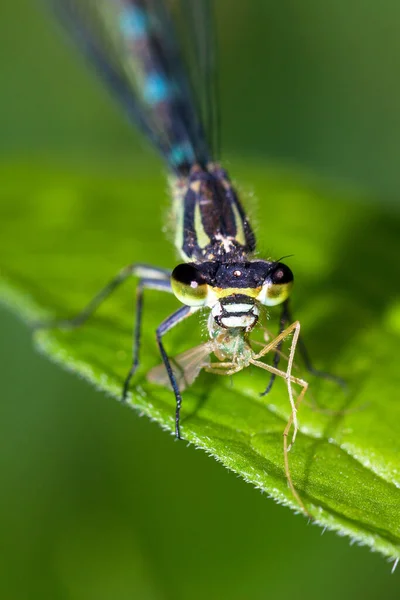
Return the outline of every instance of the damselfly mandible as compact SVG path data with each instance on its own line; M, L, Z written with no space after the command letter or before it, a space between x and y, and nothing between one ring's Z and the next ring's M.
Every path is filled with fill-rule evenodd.
M202 368L218 374L233 374L251 364L272 374L264 394L269 393L276 375L286 380L292 414L284 431L284 458L286 475L293 494L304 509L290 477L287 438L292 426L292 444L298 430L296 403L300 402L307 389L307 383L292 374L293 360L300 333L300 323L291 319L288 302L293 283L293 273L283 262L255 258L256 240L250 224L228 175L218 162L218 119L212 19L209 0L182 0L178 2L164 0L48 0L78 45L120 102L128 116L160 152L170 172L174 219L176 227L175 244L184 262L171 271L142 264L126 266L90 303L75 319L57 323L65 327L80 326L110 293L130 276L138 276L136 312L132 364L123 386L123 400L127 398L130 382L139 364L144 289L154 289L174 294L183 305L158 326L156 336L164 368L157 367L148 374L151 380L170 384L176 397L175 432L177 438L181 438L180 417L182 388L191 383ZM174 367L164 348L163 336L183 320L204 309L209 309L208 328L210 341L176 358ZM279 334L259 351L255 350L250 335L265 308L282 305ZM278 369L282 342L292 334L286 370ZM270 352L273 356L272 366L261 360ZM300 393L295 400L292 384L300 385ZM307 368L312 368L300 340ZM188 66L183 57L190 57Z

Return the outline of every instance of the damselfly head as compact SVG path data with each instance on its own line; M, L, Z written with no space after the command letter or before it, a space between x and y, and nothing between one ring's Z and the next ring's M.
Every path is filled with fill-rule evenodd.
M176 297L185 305L195 307L208 307L218 326L228 329L239 328L249 331L254 327L260 314L259 305L274 306L283 302L288 298L293 285L293 275L289 267L280 262L258 261L224 263L207 261L202 263L187 263L179 265L174 269L171 278L171 287Z

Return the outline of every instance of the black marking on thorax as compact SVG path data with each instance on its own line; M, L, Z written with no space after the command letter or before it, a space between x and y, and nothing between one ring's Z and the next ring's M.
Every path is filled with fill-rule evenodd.
M225 171L217 165L209 164L206 169L194 164L190 172L187 183L187 190L183 198L183 224L182 251L188 259L198 262L217 260L224 262L244 261L248 255L255 251L255 237L235 191Z

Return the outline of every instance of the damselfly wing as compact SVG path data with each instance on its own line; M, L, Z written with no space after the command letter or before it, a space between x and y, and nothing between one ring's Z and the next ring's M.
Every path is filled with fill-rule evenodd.
M211 362L211 356L214 350L214 344L211 340L189 349L171 359L172 367L175 378L179 386L180 391L183 391L192 385L202 370L210 368ZM172 389L170 380L167 372L164 363L152 368L148 373L147 376L148 381Z

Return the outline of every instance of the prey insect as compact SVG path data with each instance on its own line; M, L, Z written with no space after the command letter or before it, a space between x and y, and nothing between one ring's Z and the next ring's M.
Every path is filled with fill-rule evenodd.
M57 326L70 327L81 325L116 288L131 276L138 277L132 363L123 387L123 400L127 400L131 381L139 365L144 292L151 289L174 294L182 305L157 327L156 338L163 364L163 371L158 366L148 374L151 380L170 385L176 399L175 432L177 438L181 437L182 388L191 384L202 368L214 373L231 375L251 364L270 373L270 380L263 394L268 394L277 375L285 380L292 412L284 432L284 459L286 476L295 498L305 510L292 482L289 468L287 439L293 426L291 445L295 440L298 428L297 408L307 389L307 383L291 373L301 325L291 319L288 302L293 283L293 273L283 262L255 258L256 239L243 207L227 173L218 162L218 119L212 19L209 0L186 0L181 2L162 0L49 0L78 45L119 101L127 114L164 158L170 175L173 219L175 226L175 245L183 261L171 271L142 264L133 264L123 269L90 303L78 316L69 321L59 322ZM164 347L164 336L177 325L201 310L209 310L208 327L209 341L177 358L174 365ZM277 305L282 305L279 334L256 352L250 336L264 311ZM282 343L292 336L286 370L278 369ZM188 40L191 47L189 66L184 58ZM272 366L262 361L267 354L273 354ZM300 386L300 393L295 400L292 384ZM305 365L312 368L304 349Z

